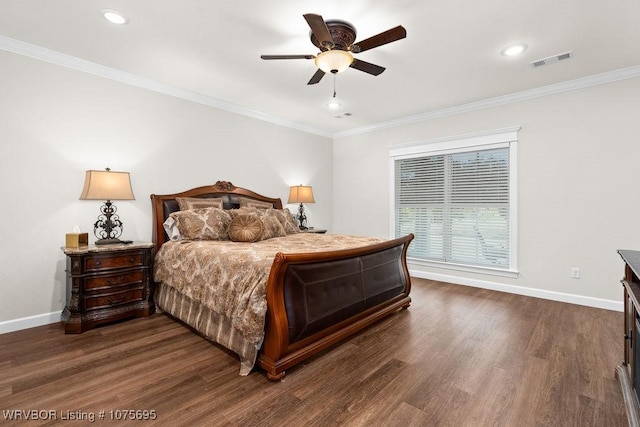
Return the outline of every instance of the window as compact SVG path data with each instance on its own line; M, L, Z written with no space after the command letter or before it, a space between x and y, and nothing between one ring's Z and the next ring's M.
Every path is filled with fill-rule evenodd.
M392 149L390 154L392 162L393 232L396 237L414 232L415 238L408 250L408 257L413 260L442 263L453 266L465 266L473 268L515 271L515 154L517 130L495 132L463 138L457 138Z

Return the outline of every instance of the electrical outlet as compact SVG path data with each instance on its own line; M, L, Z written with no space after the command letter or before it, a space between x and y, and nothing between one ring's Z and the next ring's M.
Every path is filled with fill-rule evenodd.
M571 278L578 279L580 278L580 268L576 267L572 267L571 270Z

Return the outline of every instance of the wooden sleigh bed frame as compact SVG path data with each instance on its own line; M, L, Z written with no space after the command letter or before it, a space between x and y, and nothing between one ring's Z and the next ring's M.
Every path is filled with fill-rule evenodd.
M410 292L411 284L406 262L407 247L414 236L410 234L401 238L353 249L314 253L276 253L266 287L267 309L264 341L258 355L256 363L267 372L269 380L278 380L284 377L285 370L355 333L386 316L410 305ZM240 197L271 203L275 209L282 209L281 199L266 197L224 181L219 181L215 184L191 189L180 193L165 195L151 195L153 220L153 239L157 251L169 239L162 225L171 212L179 210L176 197L222 198L225 209L238 208ZM347 301L341 298L340 304L349 308L338 313L331 309L332 301L310 300L304 287L313 286L317 292L312 292L316 297L331 286L336 277L340 277L341 285L351 288ZM327 315L315 318L310 320L305 308L310 303L322 311L325 306Z

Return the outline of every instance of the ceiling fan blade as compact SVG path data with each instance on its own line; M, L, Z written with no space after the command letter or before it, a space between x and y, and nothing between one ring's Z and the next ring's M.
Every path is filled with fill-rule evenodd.
M376 76L382 73L386 68L364 61L358 59L354 59L350 66L350 67L367 73Z
M386 44L402 39L406 37L406 32L405 28L401 26L396 27L379 34L366 39L355 44L354 52L361 52Z
M272 60L291 59L314 59L316 55L261 55L261 59L266 60Z
M312 77L307 84L308 85L316 84L324 77L325 73L325 72L320 69L318 69L314 75Z
M304 17L311 29L313 33L323 47L330 49L334 47L335 43L323 18L321 15L313 14L303 14Z

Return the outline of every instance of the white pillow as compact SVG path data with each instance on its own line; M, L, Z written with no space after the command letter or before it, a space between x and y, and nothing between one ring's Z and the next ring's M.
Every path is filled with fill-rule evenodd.
M163 224L164 229L167 234L172 241L178 241L182 240L182 238L176 222L174 218L168 217L166 221Z

